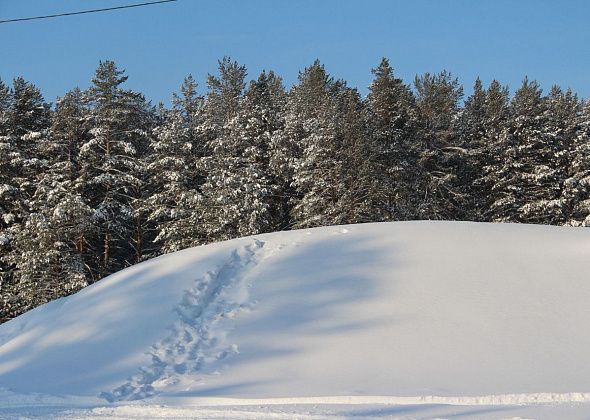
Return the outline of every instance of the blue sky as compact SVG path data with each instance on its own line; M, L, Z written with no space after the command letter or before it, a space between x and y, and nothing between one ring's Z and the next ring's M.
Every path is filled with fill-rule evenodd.
M400 77L410 83L416 74L449 70L464 84L467 94L478 74L486 84L494 78L516 89L525 75L538 80L546 91L554 83L571 88L583 97L590 97L590 2L567 0L554 1L536 0L355 0L180 0L175 3L104 13L0 25L0 77L7 81L20 74L39 86L49 102L75 86L87 87L99 59L113 59L129 76L127 87L142 91L152 101L169 103L171 93L177 89L185 75L192 73L204 91L205 74L215 72L217 60L226 54L246 65L252 79L263 69L273 69L283 77L287 86L295 82L299 71L318 57L333 76L344 79L365 94L372 77L370 70L378 64L382 56L388 57ZM0 0L0 19L14 18L128 4L139 0Z

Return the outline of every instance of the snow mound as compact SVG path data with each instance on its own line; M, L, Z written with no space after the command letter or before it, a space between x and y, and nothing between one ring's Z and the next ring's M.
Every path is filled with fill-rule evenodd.
M0 326L0 394L0 406L44 400L53 403L72 396L115 402L145 399L159 404L215 406L257 404L397 404L516 405L521 404L590 402L590 364L586 363L590 339L590 283L588 275L590 256L590 230L524 225L439 222L404 222L331 227L261 235L191 249L158 258L121 271L72 296L42 306Z

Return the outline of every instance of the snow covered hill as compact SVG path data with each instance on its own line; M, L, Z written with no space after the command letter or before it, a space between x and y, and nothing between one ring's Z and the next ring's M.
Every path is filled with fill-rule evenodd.
M590 276L590 230L526 225L435 222L404 222L320 228L263 235L195 248L153 259L110 276L72 296L42 306L0 326L0 418L27 416L31 418L326 418L467 418L588 418L590 414Z

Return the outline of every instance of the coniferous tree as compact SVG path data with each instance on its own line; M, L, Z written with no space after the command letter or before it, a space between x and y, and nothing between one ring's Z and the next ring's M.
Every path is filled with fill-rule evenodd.
M384 168L379 164L378 159L382 151L374 141L366 124L364 104L357 90L345 87L338 96L337 135L337 152L341 159L340 169L339 186L341 190L336 207L340 216L336 223L343 224L370 222L385 220L388 214L383 211L391 210L384 205L388 203L389 196L382 178L378 177L379 171Z
M205 123L203 132L205 136L205 152L198 162L198 167L206 177L202 187L204 197L203 216L203 228L208 241L222 240L234 237L238 228L233 217L223 218L222 213L230 198L226 195L218 195L218 187L226 186L230 188L236 187L234 177L237 168L231 158L232 152L232 145L236 143L232 137L230 127L231 123L238 115L246 83L245 78L247 74L246 67L226 57L218 63L219 76L209 75L207 83L208 91L204 109L205 113Z
M201 132L203 124L203 99L197 92L197 86L192 76L188 76L182 84L179 95L173 95L173 109L165 113L163 124L156 129L148 166L153 192L147 203L149 210L149 219L156 227L156 242L164 253L171 252L201 244L206 241L202 225L203 197L200 191L203 176L197 169L197 160L203 156L203 137Z
M565 182L562 197L566 211L567 220L564 222L568 225L590 227L590 102L586 102L578 118L577 130L569 152L569 164L568 177Z
M50 110L39 89L34 85L25 81L22 77L14 79L12 91L8 91L0 86L3 105L9 104L8 108L3 111L5 124L5 130L3 137L2 151L3 155L2 163L3 167L2 171L5 181L5 189L9 195L3 204L4 212L3 217L5 224L12 224L8 220L18 223L24 221L28 212L28 205L27 201L34 192L36 176L42 171L44 163L38 157L38 144L47 133L45 132L50 125Z
M0 136L4 137L8 135L9 125L9 114L12 102L12 92L9 87L0 79Z
M480 79L477 77L472 94L468 97L460 114L456 128L458 139L458 143L466 152L467 159L466 160L463 181L465 185L466 199L465 204L466 208L465 215L468 220L482 220L481 211L478 204L482 197L482 193L476 180L480 176L485 163L486 129L486 92Z
M213 141L224 134L224 127L230 120L236 116L239 109L240 103L246 84L247 69L229 57L225 57L218 62L218 76L212 75L208 75L207 82L208 89L204 111L206 116L204 129L208 141Z
M333 80L326 72L324 66L317 61L299 74L299 83L291 89L285 123L286 141L292 145L289 149L295 154L290 159L294 189L297 195L292 211L294 226L298 228L329 225L338 223L341 217L337 210L337 205L343 189L339 182L343 162L338 152L339 148L337 130L337 107L336 98L343 88L342 82Z
M423 195L418 208L418 218L448 220L465 218L465 210L468 205L468 193L465 188L466 164L467 154L465 149L460 146L455 127L458 122L459 110L459 102L463 95L463 90L457 79L452 77L450 73L444 71L435 75L427 73L415 79L416 96L420 123L418 133L421 143L419 162L421 177L419 192Z
M45 163L44 171L37 178L35 192L30 201L31 215L27 223L34 229L25 229L19 239L22 244L27 246L27 275L32 279L36 279L45 285L39 290L59 290L61 295L73 292L88 284L92 281L88 267L95 258L89 246L89 240L95 233L92 216L93 211L82 196L78 182L78 156L80 147L87 138L88 130L86 121L87 113L82 92L77 88L58 99L53 118L53 123L47 135L39 144L38 153Z
M14 295L12 277L14 266L8 258L12 245L10 229L15 220L13 205L18 189L15 184L15 169L12 163L16 153L13 142L9 136L10 132L10 111L12 104L12 90L0 79L0 323L16 315L10 308Z
M54 114L52 127L37 140L36 155L42 163L42 170L34 177L35 192L28 197L27 202L29 213L19 228L13 231L12 261L15 268L13 279L15 283L11 297L12 305L10 310L17 314L54 299L75 292L89 283L89 272L83 258L91 255L80 250L83 245L82 240L92 228L91 221L92 211L83 201L75 187L77 149L84 135L84 114L80 90L74 90L59 100Z
M567 147L550 126L550 114L555 111L550 104L552 99L543 97L541 89L537 82L526 79L515 95L510 105L511 115L503 140L504 145L503 164L498 169L499 175L493 189L494 201L491 206L492 220L528 223L557 223L564 218L563 204L560 199L565 177L563 165ZM556 90L550 95L560 96Z
M559 86L553 86L545 100L547 106L544 117L543 135L541 144L536 148L535 155L536 160L541 162L537 166L546 165L549 169L543 169L541 173L538 166L535 173L548 178L547 181L541 181L538 187L542 192L531 198L521 210L526 222L562 225L566 223L572 211L572 206L564 196L565 182L572 173L571 151L574 147L575 138L579 130L579 121L581 105L576 95L571 90L563 91Z
M19 238L35 234L30 231L36 226L27 222L32 210L32 200L38 176L44 171L46 164L39 156L39 143L47 134L47 130L50 120L50 110L39 89L21 77L17 77L14 81L12 90L8 90L0 85L4 131L0 145L1 161L0 176L2 180L0 199L2 215L0 238L0 288L1 318L13 316L33 307L26 302L35 300L32 296L34 289L25 273L27 266L30 262L26 254L26 244Z
M87 91L87 99L90 107L88 120L91 126L89 138L81 147L79 161L80 167L79 180L85 187L84 196L95 211L95 220L100 229L100 238L92 245L101 259L96 269L100 276L113 272L141 259L142 233L142 215L137 213L135 200L143 187L141 176L140 158L149 141L150 121L150 108L141 94L120 88L127 79L112 61L100 62L92 81L94 85Z
M365 115L369 132L375 152L374 158L375 170L374 177L378 181L379 189L383 197L382 220L408 220L414 218L416 214L417 200L415 189L415 183L418 177L416 137L417 117L415 99L410 89L402 80L395 77L388 60L383 58L379 66L373 70L374 79L369 88Z
M581 103L574 93L555 87L544 97L538 84L526 80L510 101L508 89L494 80L486 90L477 78L472 94L461 107L462 87L448 72L416 78L414 92L398 78L385 58L375 70L367 98L363 100L356 90L329 76L318 60L299 74L299 82L286 94L279 76L267 71L246 85L246 68L227 57L219 61L219 75L209 76L207 98L199 96L195 80L187 76L169 111L161 106L157 115L141 94L122 88L127 77L110 61L100 63L89 91L72 90L58 100L53 113L37 87L18 76L10 88L0 80L0 323L51 299L70 294L112 272L156 255L214 241L283 229L385 220L434 219L534 223L590 227L590 105Z
M491 221L492 205L495 200L495 189L498 184L504 162L505 143L504 141L507 124L509 117L509 92L507 87L502 87L498 81L493 80L486 91L481 128L477 128L482 135L481 141L475 143L470 152L470 165L476 172L472 186L472 192L474 200L474 211L476 220Z
M12 161L20 156L15 148L15 144L14 140L11 136L10 114L13 101L13 97L11 89L0 80L0 208L1 214L0 223L2 236L1 243L5 243L9 240L4 231L11 225L15 215L11 212L15 194L18 188L15 184L16 178L16 168Z
M520 206L525 202L522 169L524 165L523 157L526 149L533 150L530 145L535 134L539 136L541 132L540 120L545 110L540 87L536 81L529 82L526 77L522 85L516 93L510 104L510 116L500 140L498 148L501 154L500 162L495 169L497 173L492 191L493 199L489 211L491 221L514 222L519 221L518 214Z
M211 224L217 227L211 233L214 238L225 239L272 231L280 226L281 203L279 182L270 171L270 142L273 134L282 127L282 110L284 106L285 94L281 80L272 72L263 72L256 81L252 81L240 102L238 112L226 123L222 135L208 143L212 154L209 161L207 181L202 188L210 203L210 208L215 208L215 214L210 216Z

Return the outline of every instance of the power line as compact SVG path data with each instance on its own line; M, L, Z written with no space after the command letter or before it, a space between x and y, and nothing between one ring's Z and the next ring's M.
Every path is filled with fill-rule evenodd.
M171 2L175 2L178 0L157 0L159 1L154 1L114 7L97 9L88 10L73 12L64 13L49 15L20 18L12 19L0 20L0 24L14 22L29 21L31 20L46 19L67 16L77 15L109 11L139 7Z

